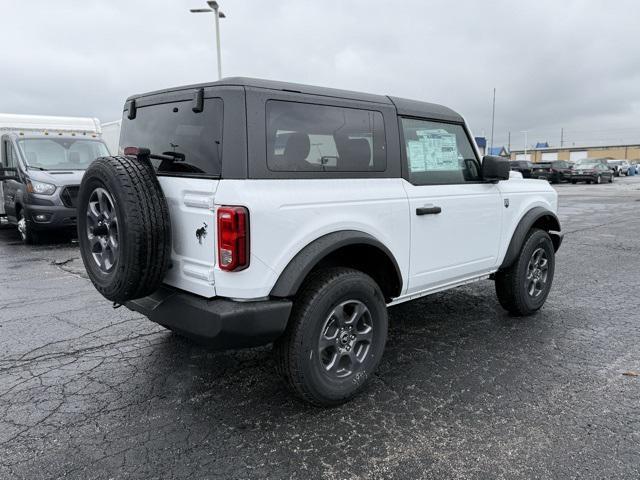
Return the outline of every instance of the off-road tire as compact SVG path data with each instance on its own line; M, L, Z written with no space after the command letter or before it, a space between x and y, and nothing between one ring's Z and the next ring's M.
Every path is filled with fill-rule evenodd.
M23 243L27 245L34 245L39 244L40 238L28 221L27 223L22 209L18 210L16 215L18 224L17 229L18 229L18 233ZM21 221L24 220L24 227L21 227ZM24 228L24 231L21 231L21 228Z
M107 299L119 303L146 296L154 292L160 285L170 264L171 246L171 228L167 202L151 164L131 157L114 156L99 158L92 163L85 173L80 187L78 201L78 238L82 258L88 274L96 289ZM87 210L90 197L97 188L105 189L114 200L118 219L119 255L117 261L109 272L102 271L91 254L87 230Z
M388 325L388 318L384 296L376 282L369 276L357 270L346 268L327 268L311 274L295 297L291 316L285 333L273 344L277 371L284 379L290 390L300 398L316 406L328 407L344 403L360 392L364 387L369 376L374 373L382 356L386 342ZM369 310L373 324L374 334L371 343L371 349L362 363L362 370L343 379L332 378L323 368L316 346L328 316L337 305L348 299L355 299L363 303Z
M540 229L531 229L526 238L517 259L510 267L496 272L495 277L495 286L498 299L503 308L515 316L527 316L534 313L543 306L551 288L555 269L555 253L552 241L548 233ZM544 249L549 263L545 288L539 296L534 298L529 295L525 286L528 267L531 256L539 247Z

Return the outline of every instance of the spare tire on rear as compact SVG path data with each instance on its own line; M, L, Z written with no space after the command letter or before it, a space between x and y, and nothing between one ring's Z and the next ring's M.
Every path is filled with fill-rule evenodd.
M107 299L119 303L149 295L159 287L169 267L171 251L171 229L167 203L152 166L148 161L127 157L100 157L88 167L81 183L78 198L78 236L82 258L89 277L98 291Z

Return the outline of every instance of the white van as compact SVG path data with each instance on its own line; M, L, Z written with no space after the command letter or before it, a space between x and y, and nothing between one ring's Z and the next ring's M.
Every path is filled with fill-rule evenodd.
M0 114L0 215L16 226L24 242L33 243L37 241L38 233L43 230L64 228L75 229L77 221L76 202L79 185L85 170L96 158L109 155L109 151L101 138L101 125L97 118L6 114Z

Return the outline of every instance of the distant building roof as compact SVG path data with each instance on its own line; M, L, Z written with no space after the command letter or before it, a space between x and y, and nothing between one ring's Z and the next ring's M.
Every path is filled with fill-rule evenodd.
M539 148L537 147L531 148L527 148L527 152L540 151L548 151L552 152L561 151L578 151L590 149L602 149L615 148L636 147L640 147L640 143L628 143L606 144L579 143L560 147L561 146L551 146ZM515 149L510 152L513 153L523 153L524 149Z
M538 142L535 147L536 149L543 148L549 148L549 146L548 142Z
M486 138L484 137L475 137L475 139L476 143L479 148L486 148Z
M502 153L507 151L506 150L504 147L490 147L488 150L488 155L498 156L502 154Z

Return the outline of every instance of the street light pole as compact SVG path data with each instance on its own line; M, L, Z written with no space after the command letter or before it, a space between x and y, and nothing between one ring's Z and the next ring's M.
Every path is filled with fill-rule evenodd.
M218 3L215 1L207 1L208 5L213 8L215 19L216 38L217 54L218 80L222 78L221 55L220 35L219 24L219 18L220 16Z
M220 39L219 18L226 18L225 14L219 10L219 6L217 1L210 0L206 2L210 8L202 8L190 9L190 13L214 13L215 19L216 40L217 60L218 79L222 79L221 54L221 44Z
M521 133L524 133L525 140L524 141L524 152L525 162L527 159L527 143L528 143L527 139L528 131L521 131Z

